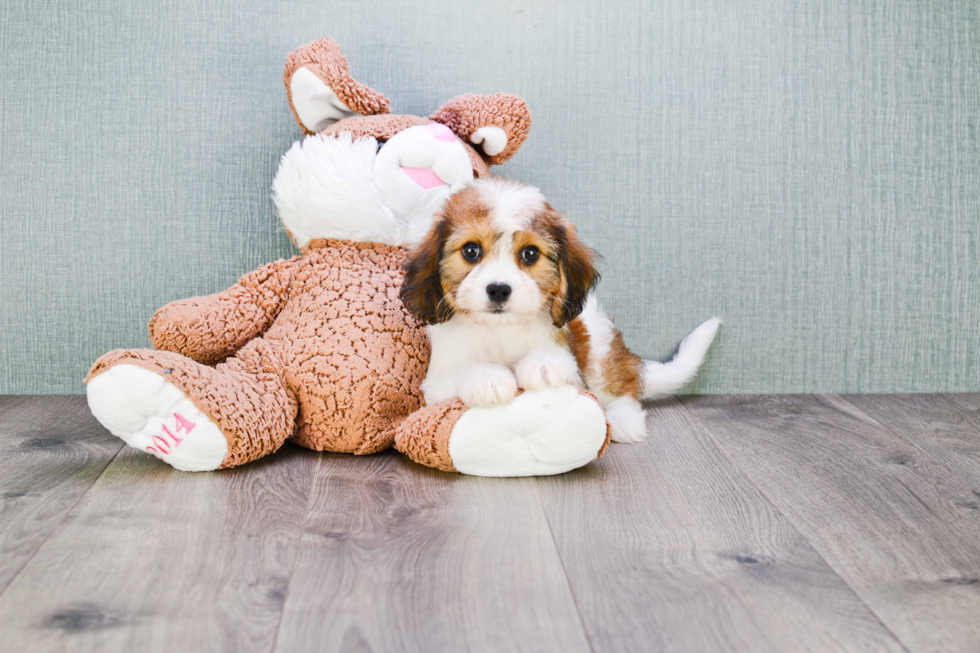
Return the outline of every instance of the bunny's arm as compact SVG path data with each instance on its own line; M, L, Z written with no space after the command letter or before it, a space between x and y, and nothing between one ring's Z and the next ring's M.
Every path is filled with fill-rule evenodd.
M507 93L497 93L489 96L470 94L461 95L447 102L430 116L431 120L444 124L465 141L481 146L487 162L492 165L499 165L513 156L526 139L531 125L531 115L524 100L518 96Z
M156 349L179 353L203 364L213 365L232 355L245 344L266 331L287 301L292 268L301 257L274 262L245 275L233 286L223 292L207 296L175 301L158 310L151 319L149 325L151 342Z

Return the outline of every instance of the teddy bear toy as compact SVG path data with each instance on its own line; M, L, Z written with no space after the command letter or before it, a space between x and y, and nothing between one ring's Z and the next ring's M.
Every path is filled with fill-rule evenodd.
M514 155L526 138L532 120L523 99L509 94L457 96L428 117L390 114L388 98L354 81L338 44L324 37L289 54L284 77L290 108L307 137L285 153L272 187L278 215L301 255L259 267L219 294L172 302L155 313L148 326L153 349L117 350L100 357L86 378L88 403L93 414L114 436L182 471L204 471L239 466L277 451L287 439L316 451L370 454L394 446L418 463L442 470L489 476L555 475L588 464L603 452L610 438L604 412L594 396L570 386L522 394L504 406L470 409L457 399L425 407L420 390L430 350L423 326L405 310L399 297L405 248L427 233L441 204L452 193Z

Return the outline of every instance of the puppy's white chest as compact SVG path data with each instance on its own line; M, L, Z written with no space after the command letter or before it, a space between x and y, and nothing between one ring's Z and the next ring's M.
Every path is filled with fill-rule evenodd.
M553 329L536 326L521 325L487 329L482 335L482 339L486 361L508 366L512 366L531 351L554 344Z
M511 367L532 350L556 344L556 329L548 322L537 320L514 324L486 325L456 318L446 323L429 327L432 346L432 362L438 364L456 362L491 363Z

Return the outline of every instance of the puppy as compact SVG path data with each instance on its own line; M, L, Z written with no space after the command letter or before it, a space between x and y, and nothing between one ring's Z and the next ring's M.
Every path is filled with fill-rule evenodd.
M621 336L590 294L599 279L595 254L580 241L571 222L551 207L536 188L500 179L478 180L452 195L445 203L431 230L407 257L401 297L407 309L426 325L431 344L431 359L422 390L428 405L457 397L470 406L490 406L509 402L520 389L533 391L570 384L587 389L599 398L617 442L638 442L646 437L641 399L678 389L695 375L721 322L710 319L687 337L670 363L644 361L625 347Z

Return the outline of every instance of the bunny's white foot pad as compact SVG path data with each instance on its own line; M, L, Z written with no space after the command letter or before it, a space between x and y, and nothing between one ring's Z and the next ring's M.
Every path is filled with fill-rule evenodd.
M453 427L448 446L449 454L455 468L464 474L498 477L535 476L560 474L582 466L595 459L606 438L606 421L604 413L598 402L570 386L524 393L504 405L484 408L470 408L461 416Z
M228 448L227 440L218 427L203 413L176 387L168 383L160 376L139 366L123 364L112 367L94 378L87 384L87 397L90 410L100 423L130 446L154 455L180 471L210 471L218 468L226 456Z

